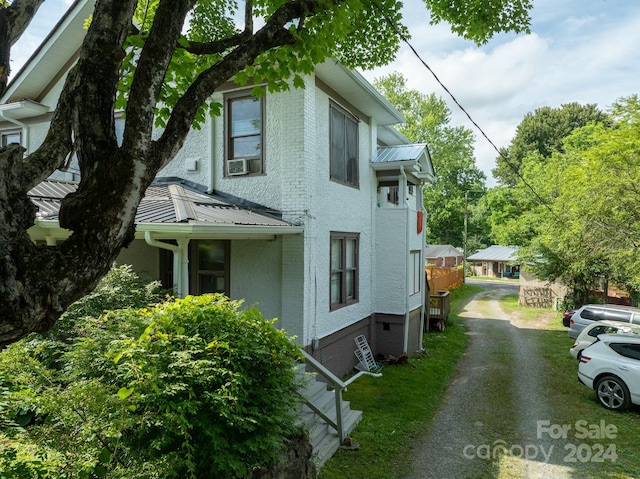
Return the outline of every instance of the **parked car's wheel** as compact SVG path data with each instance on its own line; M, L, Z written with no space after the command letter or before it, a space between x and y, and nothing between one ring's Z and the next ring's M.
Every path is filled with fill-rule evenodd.
M624 382L615 376L604 376L597 381L595 389L597 398L599 401L605 408L616 411L623 411L629 408L630 404L630 393L628 388Z

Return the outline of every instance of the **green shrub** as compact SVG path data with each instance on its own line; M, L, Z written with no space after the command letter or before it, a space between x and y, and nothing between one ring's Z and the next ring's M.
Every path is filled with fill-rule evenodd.
M10 432L0 432L0 471L11 471L8 477L25 478L55 477L60 478L227 478L246 477L256 465L268 466L275 462L286 438L295 433L294 414L298 404L297 387L293 366L299 352L292 340L254 309L242 310L241 303L218 294L176 300L141 309L119 309L97 317L82 316L74 327L75 333L63 343L47 338L34 338L14 344L0 354L0 423L17 425ZM63 345L53 362L51 351L54 344Z
M51 330L47 333L47 337L56 340L67 341L76 336L84 334L82 321L84 317L96 318L108 311L125 308L142 308L162 301L168 297L167 292L162 289L159 281L141 277L135 273L130 265L115 266L105 275L93 291L71 305L62 315Z

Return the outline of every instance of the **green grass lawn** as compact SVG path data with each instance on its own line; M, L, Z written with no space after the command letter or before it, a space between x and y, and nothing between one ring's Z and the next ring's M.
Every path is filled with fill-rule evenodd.
M580 383L577 378L577 361L570 356L569 350L574 341L567 334L567 328L562 325L561 313L557 312L557 319L543 329L531 330L536 339L543 360L549 373L545 378L544 385L547 397L553 411L551 417L539 419L549 420L553 424L572 427L567 432L565 447L567 466L575 464L580 468L580 479L630 479L640 477L640 457L638 453L640 434L640 407L625 413L617 413L606 410L596 401L594 392ZM516 294L504 298L501 304L506 312L517 312L523 322L533 324L541 314L541 310L534 308L518 307ZM603 420L606 425L613 425L617 431L616 438L582 438L582 428L600 427ZM601 444L605 450L615 454L615 460L611 457L595 457L600 448L597 444ZM598 431L592 429L593 434L597 435ZM580 457L573 452L582 453Z
M640 416L637 407L626 413L618 413L606 410L596 401L595 393L580 383L577 378L577 363L569 354L569 349L573 342L567 335L565 327L562 331L540 331L539 345L550 374L545 378L548 397L553 406L553 416L547 419L556 424L573 426L568 433L566 454L572 453L570 444L581 447L587 453L582 458L596 451L595 444L601 444L610 451L615 451L616 456L615 461L609 460L598 462L585 461L586 471L592 475L581 477L606 478L640 478L640 457L638 453L640 434ZM615 426L617 433L615 438L576 438L576 424L578 420L589 427L600 425L603 420L605 424ZM612 444L614 449L608 449Z
M476 286L464 285L451 293L451 312L448 326L444 332L431 332L424 336L425 353L410 359L408 366L388 366L383 369L383 376L379 378L364 376L349 386L343 397L351 402L351 407L364 412L363 419L351 436L361 445L358 451L340 450L321 468L320 479L385 479L406 475L412 462L412 450L410 446L423 432L436 411L456 364L466 347L465 331L456 313L469 298L483 288Z
M364 411L363 419L352 435L353 439L361 445L359 451L339 450L320 471L319 479L385 479L406 477L413 460L412 444L423 435L441 402L444 391L466 346L466 334L457 313L470 297L483 288L466 284L452 293L451 315L447 329L441 333L432 332L425 335L424 344L427 351L424 355L411 359L408 366L385 366L382 378L362 377L350 386L344 396L353 408ZM504 298L502 305L507 312L516 313L537 343L548 374L542 384L553 411L550 418L539 418L560 425L569 425L573 428L568 434L566 453L571 461L571 443L578 447L583 444L581 451L591 455L601 443L616 455L615 460L606 459L601 462L586 461L586 455L574 455L579 467L575 477L582 479L630 479L640 477L640 457L637 453L640 436L640 407L623 414L607 411L596 402L594 393L577 381L577 363L570 356L568 351L573 342L568 336L561 322L561 314L553 312L554 320L539 328L540 317L549 317L549 310L518 307L516 294ZM617 433L615 438L575 438L577 420L590 427L602 423L615 426ZM508 473L499 475L500 479L514 479Z

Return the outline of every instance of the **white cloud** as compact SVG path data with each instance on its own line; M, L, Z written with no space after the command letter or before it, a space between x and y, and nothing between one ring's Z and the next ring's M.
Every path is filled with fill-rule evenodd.
M618 98L639 92L640 65L637 61L637 46L640 42L640 12L632 1L536 0L532 15L532 35L501 34L482 47L456 37L446 25L430 26L423 3L410 0L406 5L405 20L412 35L411 43L444 84L498 147L508 146L517 127L527 113L544 106L556 107L569 102L594 103L605 110ZM364 75L372 79L397 70L407 78L407 87L426 93L434 92L446 100L452 112L452 123L472 129L477 137L475 150L478 166L490 177L497 153L453 102L445 91L405 45L393 64Z

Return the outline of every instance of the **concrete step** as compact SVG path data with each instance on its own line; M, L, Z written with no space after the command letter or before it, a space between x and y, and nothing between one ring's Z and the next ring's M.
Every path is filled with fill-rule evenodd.
M338 432L319 415L304 403L299 410L299 421L308 432L313 450L313 461L319 469L341 446ZM326 383L315 380L312 375L306 375L309 381L300 392L302 396L309 400L328 417L335 422L337 417L335 409L335 391L328 388ZM342 417L345 436L350 434L362 418L362 411L351 410L349 401L342 400ZM299 368L299 374L305 374L303 368Z
M327 460L338 450L341 445L337 431L325 424L325 426L322 430L322 434L317 435L312 443L313 447L313 454L312 459L318 468L322 467ZM362 418L362 412L350 410L348 414L343 418L344 422L346 437L350 434Z

